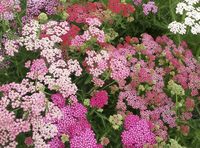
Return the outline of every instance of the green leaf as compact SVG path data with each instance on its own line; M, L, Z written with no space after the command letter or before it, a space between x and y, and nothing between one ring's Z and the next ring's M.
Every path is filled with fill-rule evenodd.
M126 29L126 27L122 22L121 27L124 29Z
M0 63L0 64L6 67L7 68L9 67L5 64L1 62Z
M90 84L93 77L94 76L90 74L87 78L84 83L86 86L86 84Z

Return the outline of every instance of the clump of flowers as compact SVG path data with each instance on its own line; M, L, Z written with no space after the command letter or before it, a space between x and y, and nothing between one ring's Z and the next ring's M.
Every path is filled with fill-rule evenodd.
M27 147L31 146L34 142L31 137L27 137L24 142L27 146Z
M95 96L92 97L90 101L90 105L93 107L97 107L96 106L99 108L103 107L103 106L108 104L108 96L106 95L108 95L106 91L104 90L98 92L97 93L96 91Z
M101 140L101 143L103 146L107 146L108 145L110 141L109 140L107 137L103 137L99 140Z
M112 125L112 126L115 130L119 128L123 123L122 118L123 120L122 115L118 114L114 115L109 117L109 121Z
M48 16L44 13L40 13L38 17L39 20L44 21L48 20Z
M159 7L155 6L155 2L151 1L146 4L144 4L142 5L144 14L147 15L149 14L149 11L151 11L151 9L153 13L157 13L158 8ZM154 10L152 10L152 9L153 9Z
M177 141L174 139L170 139L170 143L172 144L167 144L167 146L169 146L171 148L186 148L186 147L179 145Z
M133 13L135 11L134 6L126 4L121 3L119 0L110 0L108 3L108 9L112 10L112 13L117 13L117 14L121 13L121 15L125 17L129 17L131 15L128 13ZM122 10L122 14L121 12Z
M20 2L19 0L1 0L0 7L1 8L0 13L0 20L12 20L17 16L12 12L15 11L19 12L21 11Z
M142 119L140 120L138 116L136 115L130 115L126 117L125 118L125 123L124 121L125 128L126 130L122 132L122 136L121 134L122 139L123 140L121 140L124 146L129 146L127 147L134 146L140 148L142 148L144 143L149 143L151 145L155 143L156 143L155 137L157 136L155 134L151 132L151 127L149 123L146 120Z
M54 104L58 106L60 108L64 107L65 105L66 100L62 95L61 93L59 93L51 95L51 98Z
M168 87L170 90L171 88L171 92L172 96L176 94L176 95L180 95L183 96L185 94L184 89L180 86L182 85L179 85L173 82L175 81L171 80L167 83L169 84Z
M200 33L200 26L199 21L200 19L199 14L200 16L199 7L196 8L193 6L199 2L198 0L186 0L183 2L181 2L177 4L176 10L176 14L184 15L183 14L183 12L186 11L185 19L184 23L182 23L175 21L171 22L168 27L169 28L171 32L181 34L185 34L186 32L186 28L187 26L191 27L191 30L192 34L196 34Z

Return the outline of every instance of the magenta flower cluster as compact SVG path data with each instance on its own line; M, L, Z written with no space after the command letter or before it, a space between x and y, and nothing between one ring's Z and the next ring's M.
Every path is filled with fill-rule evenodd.
M128 147L129 147L133 146L139 148L143 148L143 144L146 143L150 144L151 145L155 143L156 143L155 137L157 136L153 133L151 131L152 126L150 122L149 124L145 119L141 119L141 121L137 115L127 115L125 119L124 126L126 130L122 132L122 136L121 134L122 140L121 140L123 144L124 145Z
M96 91L95 96L92 97L90 103L90 104L92 107L96 107L97 106L99 108L103 107L103 106L108 104L108 96L106 95L108 95L106 91L104 90L98 92L97 93Z

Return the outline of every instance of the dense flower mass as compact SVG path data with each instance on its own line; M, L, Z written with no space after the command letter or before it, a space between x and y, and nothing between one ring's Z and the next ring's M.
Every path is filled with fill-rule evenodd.
M99 108L103 107L103 106L108 104L108 100L107 93L106 91L100 91L94 94L96 95L92 97L90 103L91 106L93 107L97 106Z
M127 131L123 131L121 136L122 138L122 143L126 146L131 147L129 146L134 146L138 148L143 148L143 144L146 143L152 144L156 143L155 136L156 138L155 134L150 131L150 126L145 119L141 119L141 121L137 115L130 115L126 117L125 120L124 124ZM130 119L131 117L131 123L130 121L129 117Z
M199 130L198 125L199 118L200 84L199 36L193 36L199 33L199 0L186 0L181 2L156 0L145 3L140 0L110 0L101 2L90 0L79 1L55 0L30 0L26 1L12 0L0 0L0 35L1 40L0 51L0 147L7 148L25 147L46 148L95 148L112 147L135 148L175 148L185 146L198 147L200 141L198 137ZM187 26L191 28L191 34L188 30ZM175 35L169 31L173 32L182 35ZM182 41L189 38L191 41ZM175 21L169 24L171 20ZM186 34L188 36L180 36Z

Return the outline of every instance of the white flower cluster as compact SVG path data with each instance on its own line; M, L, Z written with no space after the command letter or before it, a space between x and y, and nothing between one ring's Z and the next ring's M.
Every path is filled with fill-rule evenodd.
M196 34L200 33L200 7L194 8L196 7L192 6L200 2L199 0L185 0L185 3L183 2L178 3L176 10L176 13L179 14L183 15L184 9L186 12L185 22L183 24L179 22L173 21L175 22L170 23L168 27L170 30L172 32L176 34L177 33L182 34L182 35L186 33L186 28L187 26L191 27L191 30L192 34Z

